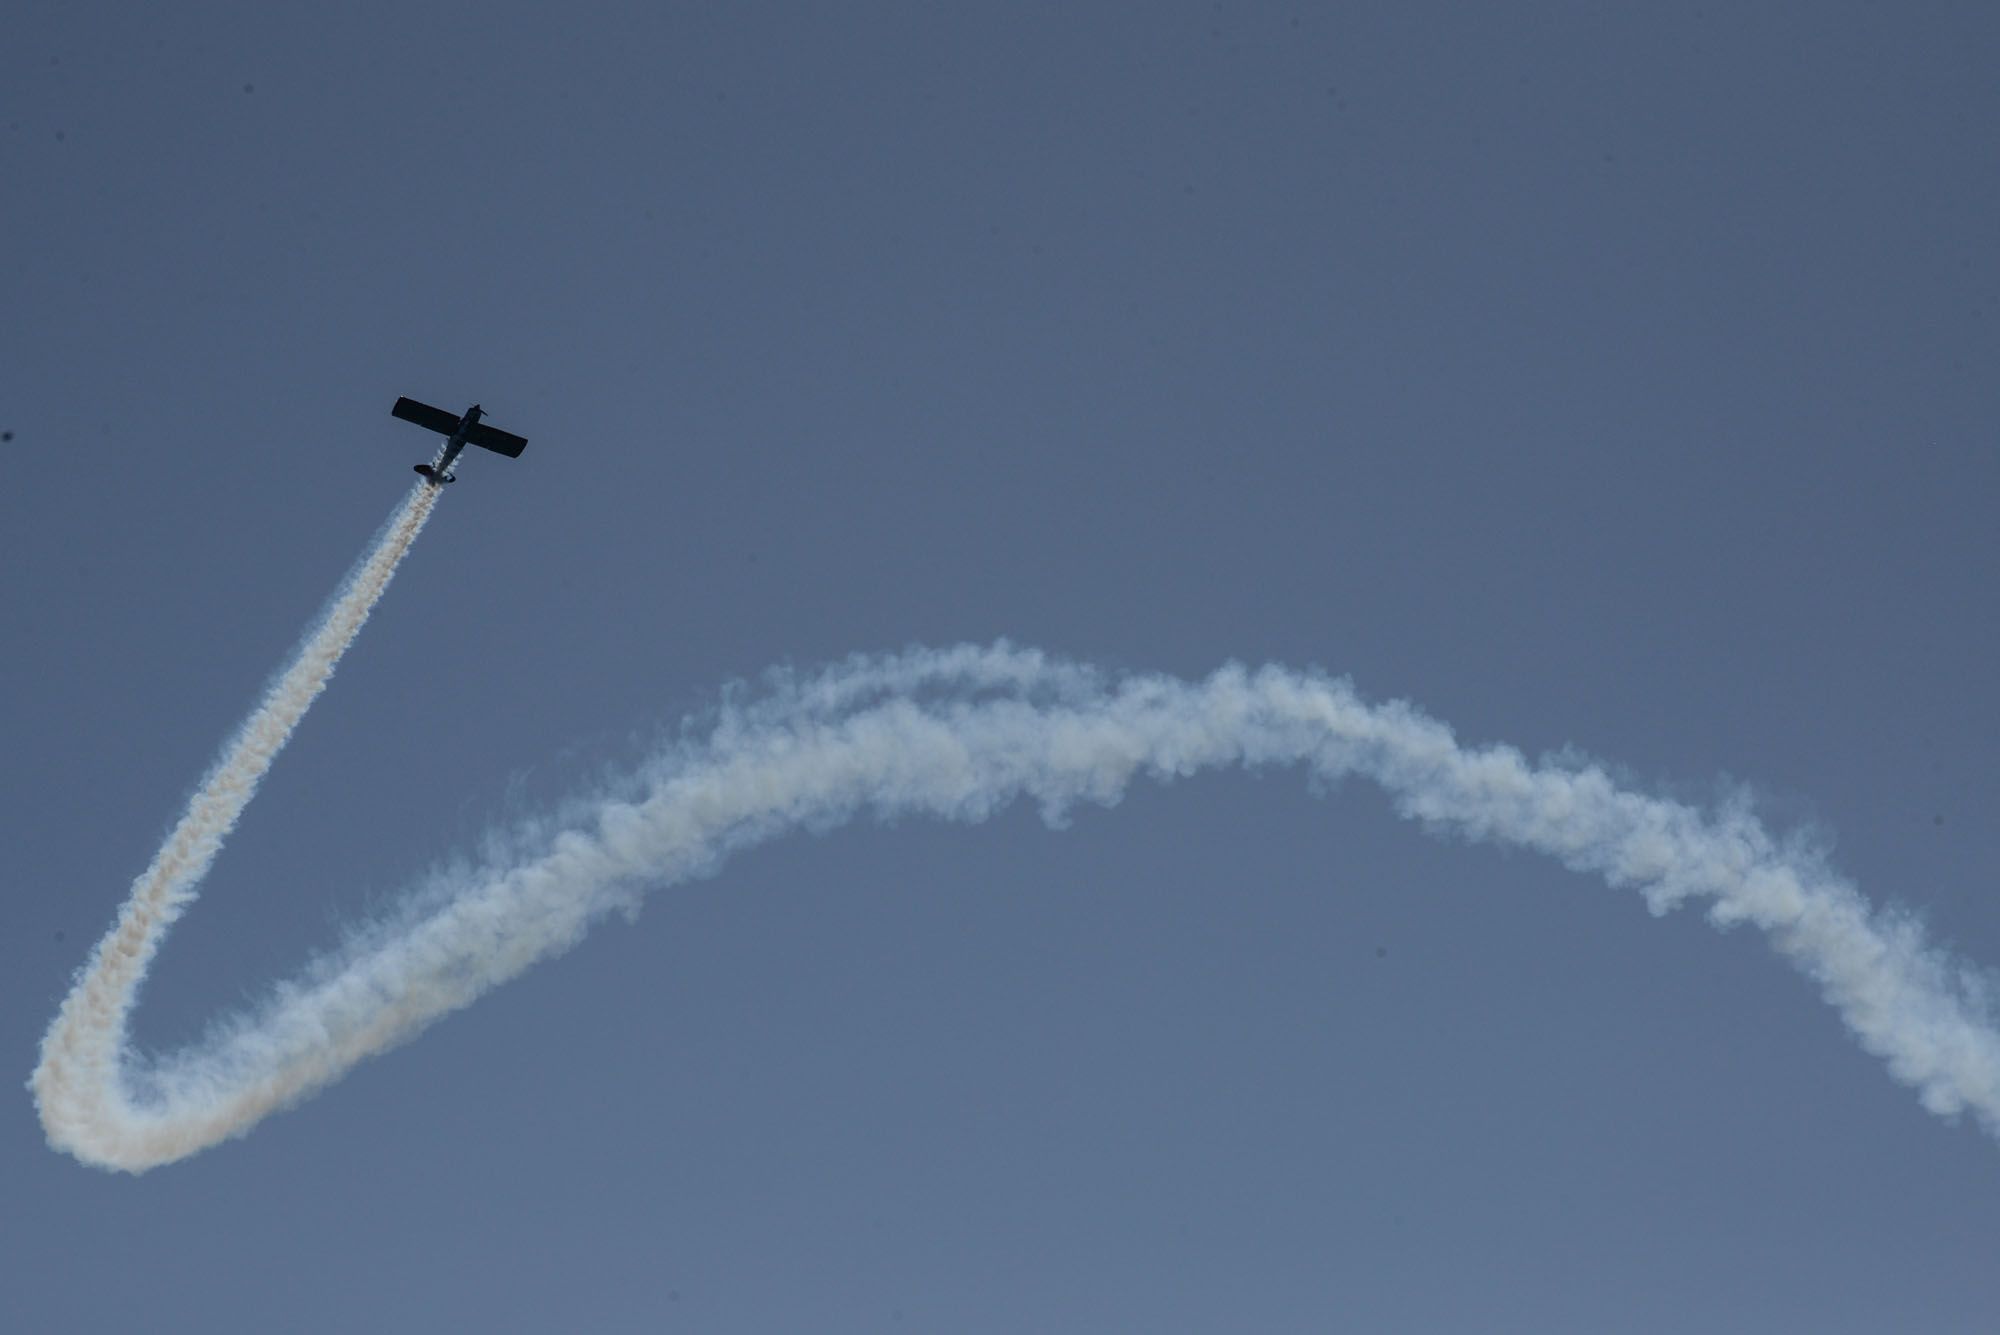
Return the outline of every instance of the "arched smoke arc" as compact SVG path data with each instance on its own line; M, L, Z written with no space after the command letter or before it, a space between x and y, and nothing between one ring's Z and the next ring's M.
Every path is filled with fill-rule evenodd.
M1465 747L1445 725L1404 703L1368 704L1346 682L1314 671L1228 666L1201 681L1106 674L1003 644L856 658L809 676L773 675L760 693L733 692L700 737L666 747L616 786L493 840L482 863L439 876L190 1050L147 1061L130 1052L126 1029L148 966L270 765L350 644L428 518L439 490L423 485L403 505L224 752L85 966L47 1033L31 1084L50 1143L87 1163L136 1172L185 1157L236 1134L579 939L600 916L636 907L644 893L714 870L734 851L803 827L823 829L865 814L979 820L1014 800L1034 800L1053 820L1078 803L1114 804L1137 777L1166 781L1218 766L1301 766L1322 780L1363 777L1384 787L1402 814L1440 832L1527 848L1641 894L1656 914L1696 899L1718 925L1753 923L1821 992L1861 1044L1939 1115L1968 1112L2000 1136L2000 1032L1987 979L1929 944L1913 919L1875 908L1810 851L1775 839L1742 805L1710 812L1622 788L1589 763L1532 763L1510 746Z

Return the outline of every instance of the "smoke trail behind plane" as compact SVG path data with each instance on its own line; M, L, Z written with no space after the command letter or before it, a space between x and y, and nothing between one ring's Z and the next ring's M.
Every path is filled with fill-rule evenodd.
M230 740L150 865L135 883L113 927L97 946L43 1039L41 1061L30 1081L52 1144L75 1151L87 1161L137 1170L191 1151L162 1152L161 1148L231 1134L194 1107L135 1107L125 1086L128 1022L140 985L170 926L196 898L196 888L280 751L354 639L434 509L440 489L420 483L397 510L359 565L351 571L283 671L268 685L263 699ZM80 1147L97 1143L121 1147L110 1155L92 1155Z
M1816 984L1860 1043L1939 1115L1971 1114L2000 1136L2000 1039L1990 983L1929 945L1912 920L1873 908L1808 849L1774 839L1742 804L1710 812L1620 788L1598 767L1577 761L1531 763L1510 746L1461 746L1448 727L1404 703L1367 704L1347 682L1312 671L1228 666L1202 681L1112 676L1001 644L855 659L810 676L772 675L760 693L733 691L698 736L663 749L617 785L490 839L483 861L418 885L394 914L366 926L194 1048L147 1063L127 1051L126 1023L146 966L265 770L366 615L429 511L423 495L412 499L237 738L133 893L50 1029L32 1083L50 1142L88 1163L140 1172L229 1138L579 939L606 912L636 910L644 893L715 871L731 853L800 828L825 829L864 814L978 820L1019 799L1033 800L1052 822L1080 803L1114 804L1138 776L1163 782L1222 765L1300 765L1321 781L1364 776L1387 789L1400 812L1437 832L1530 848L1641 894L1655 914L1698 900L1718 926L1749 922Z

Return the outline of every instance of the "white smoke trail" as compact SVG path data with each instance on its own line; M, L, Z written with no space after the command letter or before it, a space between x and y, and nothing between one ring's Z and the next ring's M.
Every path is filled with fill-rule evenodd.
M1741 804L1712 813L1618 788L1600 768L1579 762L1532 764L1511 747L1461 747L1447 727L1403 703L1366 704L1346 682L1312 672L1229 666L1202 681L1108 676L1003 645L854 659L812 677L773 676L761 697L734 692L699 736L664 749L616 787L491 841L482 863L434 877L391 918L371 925L193 1049L146 1066L125 1053L125 1022L146 965L266 764L338 656L337 619L349 638L395 564L379 550L248 726L247 738L273 710L283 717L270 742L233 748L133 896L51 1028L33 1084L51 1143L90 1163L136 1171L183 1157L234 1134L579 939L593 920L612 910L635 911L643 892L713 871L731 852L798 828L825 829L865 812L978 820L1019 797L1033 798L1052 821L1080 802L1114 803L1138 774L1164 781L1220 765L1302 764L1323 781L1359 774L1384 786L1403 813L1441 832L1529 847L1641 893L1656 914L1698 898L1718 925L1749 921L1817 984L1860 1042L1938 1114L1971 1113L2000 1135L2000 1035L1989 984L1927 945L1913 921L1874 909L1805 847L1776 841ZM302 700L280 706L295 677L310 684ZM423 520L413 509L402 549Z
M352 642L432 512L441 489L420 483L393 515L363 560L348 576L281 674L268 685L264 698L228 744L151 864L135 883L113 927L96 948L44 1037L40 1062L30 1082L52 1144L71 1149L85 1160L137 1171L229 1134L223 1127L178 1153L161 1154L140 1147L184 1140L203 1133L185 1124L170 1134L163 1123L200 1120L194 1109L134 1108L123 1085L128 1019L147 969L171 925L195 898L197 887L272 763ZM93 1154L86 1146L122 1146L108 1155Z

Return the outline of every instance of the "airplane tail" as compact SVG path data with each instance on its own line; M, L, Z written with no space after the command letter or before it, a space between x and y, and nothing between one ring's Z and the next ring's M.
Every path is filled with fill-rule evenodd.
M455 475L447 473L441 473L430 464L421 464L414 466L414 471L430 480L433 485L441 485L455 481Z

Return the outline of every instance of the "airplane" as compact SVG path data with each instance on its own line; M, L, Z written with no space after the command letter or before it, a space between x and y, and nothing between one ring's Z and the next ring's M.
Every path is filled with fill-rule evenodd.
M437 458L432 463L416 465L414 470L436 486L456 481L450 467L466 444L476 445L511 458L519 457L527 443L525 439L481 423L482 408L476 403L461 416L400 396L392 409L392 415L448 437Z

